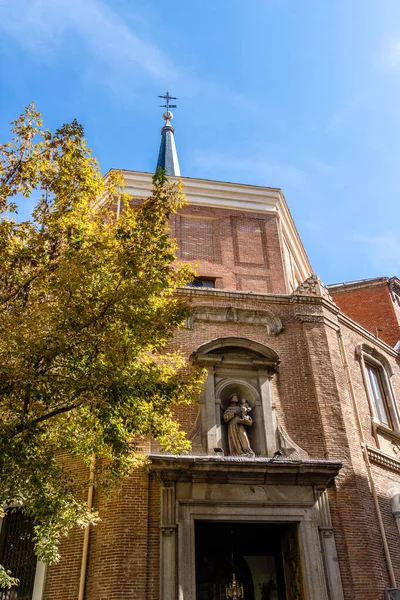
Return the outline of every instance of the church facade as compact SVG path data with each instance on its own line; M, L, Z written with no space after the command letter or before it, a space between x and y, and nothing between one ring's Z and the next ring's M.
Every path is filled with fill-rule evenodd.
M400 356L396 339L382 337L356 317L364 304L356 302L351 316L341 306L342 290L326 287L312 270L281 190L182 177L188 204L171 221L171 231L178 243L180 261L195 263L198 276L192 285L177 291L191 302L192 316L171 341L171 348L180 348L191 362L205 368L208 374L198 404L181 407L177 416L193 445L190 455L165 455L149 440L143 440L142 450L150 458L145 466L136 470L111 499L93 494L102 521L88 532L74 531L62 542L62 561L51 569L38 564L32 594L16 598L39 600L222 600L233 598L256 600L391 600L400 599ZM159 161L172 179L180 176L170 114L166 112ZM127 190L137 199L151 194L151 174L125 171ZM391 286L392 300L400 304L399 287Z

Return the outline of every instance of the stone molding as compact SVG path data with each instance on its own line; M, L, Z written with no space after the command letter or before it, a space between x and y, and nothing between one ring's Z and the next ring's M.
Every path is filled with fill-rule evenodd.
M326 577L328 585L330 600L344 600L343 590L342 587L335 539L329 504L328 494L326 489L315 489L316 502L315 506L318 517L322 550L324 555L324 564Z
M174 482L190 482L235 483L260 485L277 483L301 485L313 485L324 488L335 478L342 466L340 462L321 459L298 460L265 458L250 458L226 456L222 457L206 456L178 456L162 454L153 454L149 456L150 462L148 466L149 471L156 473L164 484L170 484Z
M275 315L269 311L238 308L232 306L226 307L222 307L215 306L211 307L205 306L194 307L193 312L186 322L186 327L192 329L196 322L215 322L240 324L250 324L264 327L267 331L268 335L275 336L282 332L283 328L281 320Z
M304 597L311 600L342 600L341 596L328 594L322 549L318 528L318 516L314 509L315 500L311 487L255 486L238 485L230 486L219 486L218 482L205 486L197 482L177 484L177 511L179 523L178 533L178 565L172 564L170 568L178 571L178 600L196 600L195 573L195 524L201 520L216 521L248 522L250 514L252 523L275 523L296 524L299 553L301 556L302 580L304 587ZM162 594L162 600L167 599Z
M400 473L400 461L385 453L377 449L367 445L367 449L368 455L370 459L373 463L390 470Z
M175 489L174 485L167 485L162 488L161 507L161 523L160 527L167 530L175 527Z
M182 287L177 289L175 293L189 297L198 298L208 297L213 298L220 298L224 300L235 300L260 301L264 303L279 304L304 303L321 305L336 313L340 312L340 309L332 302L321 296L315 295L278 294L275 293L246 291L233 289L205 288Z
M200 345L191 355L190 359L192 363L205 366L225 362L223 363L238 366L244 365L267 369L273 372L277 371L280 361L279 355L271 348L265 344L248 338L230 336L226 337L215 338ZM224 348L233 346L255 355L241 359L232 357L228 355L222 356ZM212 351L221 350L221 354L213 354Z
M386 370L389 377L393 377L393 370L390 363L386 357L386 356L376 349L375 345L370 345L366 343L363 343L356 346L355 351L355 356L358 360L362 360L363 355L368 356L380 363L382 367Z

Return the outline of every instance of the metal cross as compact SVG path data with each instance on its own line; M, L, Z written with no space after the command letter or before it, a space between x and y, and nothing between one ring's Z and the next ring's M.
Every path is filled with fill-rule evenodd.
M164 99L165 99L166 103L167 104L161 105L159 106L165 108L168 112L171 108L177 108L177 105L175 104L170 104L170 100L177 100L177 98L175 97L170 96L168 90L165 95L161 95L157 97Z

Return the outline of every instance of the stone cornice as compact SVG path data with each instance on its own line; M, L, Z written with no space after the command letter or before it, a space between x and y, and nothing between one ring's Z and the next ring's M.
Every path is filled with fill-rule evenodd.
M394 358L400 360L400 355L396 350L374 335L362 326L340 311L339 307L333 303L320 296L304 296L292 294L280 294L258 293L246 292L234 290L226 290L211 288L194 288L186 287L177 289L176 294L187 296L194 307L196 306L195 299L210 298L233 301L250 301L263 302L269 304L292 304L315 305L320 306L328 310L334 316L333 320L326 317L327 320L326 325L336 328L335 317L343 325L358 333L364 338L375 345ZM295 317L300 321L314 321L323 322L324 319L318 318L320 315L312 315L309 313L298 312Z
M320 305L337 314L340 310L335 304L320 296L305 296L293 294L282 294L260 293L246 292L235 290L229 290L214 288L199 288L183 287L176 290L176 293L188 296L192 301L196 298L220 298L226 300L238 300L255 301L276 304L309 304Z
M361 280L352 282L346 282L337 284L333 284L327 285L329 292L333 294L345 292L360 289L368 288L377 287L388 284L389 278L387 277L377 277L377 278Z
M377 449L369 446L367 446L368 455L371 461L372 462L380 466L394 471L400 474L400 461L389 455L388 455Z
M312 485L326 487L336 476L342 467L342 463L323 459L293 460L286 459L227 457L201 456L180 456L157 454L149 455L150 464L148 466L149 471L157 474L163 482L201 482L224 483L251 484L259 485L270 484Z
M235 300L258 301L268 302L282 304L290 304L292 296L289 294L281 294L259 293L247 292L235 290L228 290L216 288L203 288L184 287L176 289L176 294L183 295L190 297L191 301L197 298L220 298L226 300Z

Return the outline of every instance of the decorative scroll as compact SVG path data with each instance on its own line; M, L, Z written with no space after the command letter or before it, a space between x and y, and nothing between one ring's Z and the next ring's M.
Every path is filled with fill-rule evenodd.
M280 450L285 458L298 459L308 459L309 457L308 453L295 443L286 431L278 421L278 435L280 446Z

